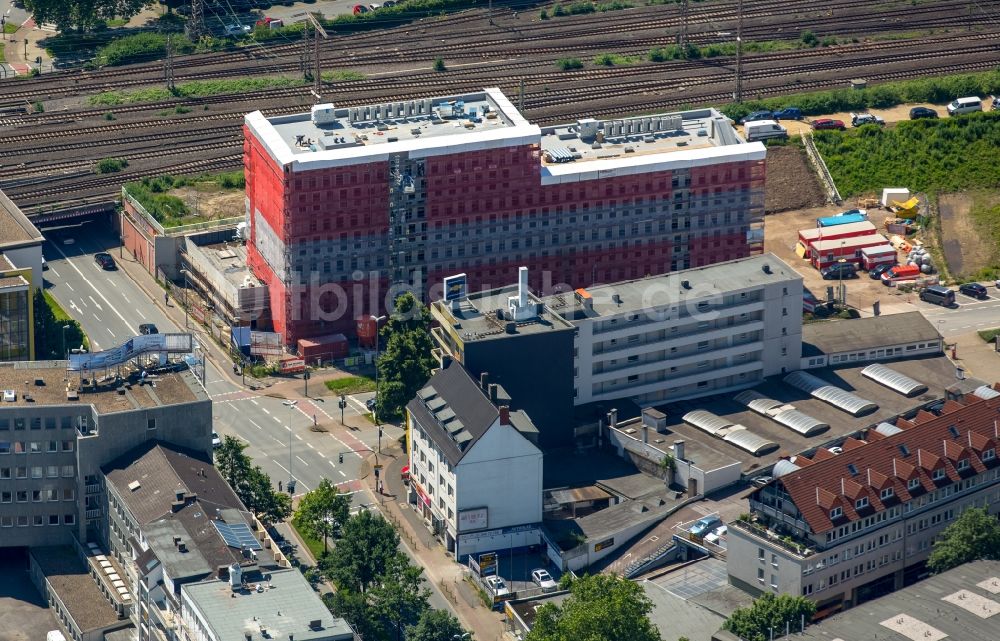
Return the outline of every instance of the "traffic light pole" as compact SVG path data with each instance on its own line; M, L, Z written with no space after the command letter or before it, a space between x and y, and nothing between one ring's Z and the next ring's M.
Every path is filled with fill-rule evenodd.
M378 461L378 453L369 448L360 448L358 449L354 449L341 451L338 456L338 460L339 464L343 464L344 454L351 453L368 452L372 453L375 457L374 473L376 484L376 490L380 497L385 496L381 490L380 472L382 468Z

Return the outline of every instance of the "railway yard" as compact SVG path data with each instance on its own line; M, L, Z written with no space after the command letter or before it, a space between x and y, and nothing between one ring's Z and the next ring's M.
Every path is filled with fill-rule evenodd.
M322 100L345 106L500 86L514 101L522 99L525 116L542 125L580 118L661 112L689 105L724 104L733 99L735 56L654 62L640 59L652 49L675 44L682 25L678 5L668 4L539 20L544 3L515 11L496 2L491 25L485 10L478 9L354 35L334 35L319 44L323 71L349 71L360 79L323 82ZM269 115L304 111L315 101L308 84L234 94L96 107L90 98L101 93L163 86L164 62L159 61L90 71L68 71L0 83L0 187L30 215L43 217L47 211L112 201L122 183L150 175L199 173L235 169L241 167L243 114L258 109ZM1000 58L998 17L978 16L943 0L902 1L838 0L745 0L742 31L744 42L795 41L807 30L836 44L743 54L743 94L746 100L848 86L850 79L863 78L869 83L995 69ZM301 78L303 43L295 41L175 58L174 83L249 77ZM710 0L689 5L688 41L701 46L735 41L736 2ZM123 158L128 164L120 173L96 174L93 166L103 158ZM627 64L597 65L593 60L604 53L620 56ZM556 62L569 57L584 61L583 69L562 70ZM437 58L443 58L448 70L434 71Z

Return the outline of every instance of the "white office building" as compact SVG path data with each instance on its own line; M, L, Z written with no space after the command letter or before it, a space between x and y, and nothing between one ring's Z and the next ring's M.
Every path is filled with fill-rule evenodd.
M411 501L416 502L429 527L458 559L490 550L517 548L539 544L542 516L542 453L534 443L538 432L526 414L495 403L504 401L505 394L494 385L477 384L461 364L446 358L442 367L407 405Z
M799 369L801 351L802 277L774 254L766 254L662 275L589 288L545 298L545 305L576 326L574 370L575 405L629 398L642 405L651 405L732 391L757 385L766 377Z

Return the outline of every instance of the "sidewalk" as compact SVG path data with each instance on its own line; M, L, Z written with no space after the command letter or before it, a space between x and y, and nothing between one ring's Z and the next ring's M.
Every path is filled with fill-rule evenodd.
M975 331L945 341L948 345L956 344L956 357L953 362L958 366L963 368L967 377L975 377L989 384L1000 382L1000 354L996 353L994 344L983 341ZM950 349L947 353L950 358Z
M424 575L439 588L454 609L460 621L465 628L472 631L477 641L497 641L502 639L502 615L486 608L475 591L464 578L464 569L445 553L444 549L424 525L421 518L408 506L406 486L402 482L400 472L407 461L399 447L394 445L383 449L383 467L381 477L384 484L384 496L379 496L375 491L375 475L367 475L365 481L373 495L378 498L386 515L395 525L401 537L408 545L424 570Z
M164 303L164 289L156 283L155 279L127 254L120 251L115 258L119 268L141 289L145 292L151 303L160 308L163 313L179 327L183 329L185 322L185 312L182 306L174 299L168 307ZM196 337L205 352L207 360L215 365L223 377L236 386L243 387L243 378L232 372L232 360L200 324L191 320L187 330Z
M51 69L52 62L45 49L39 46L38 41L54 35L53 31L39 29L33 18L29 17L16 32L8 35L4 54L8 65L14 69L17 75L27 75L32 68L37 68L36 58L41 57L43 66L47 69ZM24 46L27 40L27 47Z

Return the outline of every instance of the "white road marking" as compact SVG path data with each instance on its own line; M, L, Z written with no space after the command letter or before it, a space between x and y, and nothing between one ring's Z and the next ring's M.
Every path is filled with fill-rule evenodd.
M284 445L284 443L283 441L272 436L273 440L274 440L280 445Z
M296 457L295 458L299 460L301 463L307 467L309 466L307 462L303 460L300 456L296 455Z
M332 468L333 466L336 470L336 466L333 461L328 461L330 464Z
M318 453L321 457L325 459L327 458L325 453L322 452L318 452ZM310 443L310 447L314 447L311 445ZM332 461L331 464L332 466Z
M256 427L260 430L264 429L258 424L251 419L247 419L248 422Z
M81 298L80 301L85 307L89 307L85 299Z
M92 316L99 322L100 322L100 318L95 314L97 313L92 313Z
M270 411L266 408L264 408L263 411L266 414L270 415ZM255 402L254 402L255 404L257 403Z
M131 304L128 298L123 293L122 296L126 303L127 303Z
M281 423L281 419L280 418L276 416L272 416L273 419L277 422Z
M345 478L346 478L346 474L341 470L338 470L339 474Z
M115 333L109 328L107 328L109 333L113 336L111 337L116 337Z
M120 318L122 322L128 325L128 321L124 317L104 296L90 280L88 280L74 263L70 262L68 258L58 245L53 245L66 261L87 283L97 294L116 314Z
M302 441L303 440L301 436L297 434L295 436L298 440Z
M65 283L63 283L66 287L70 289L70 291L75 291L71 285L67 282Z
M258 401L254 399L250 399L253 404L255 405L259 405Z
M291 476L291 474L288 469L283 466L275 460L273 462L280 468L284 471ZM310 488L303 482L299 479L295 479L297 483L308 491ZM296 496L300 496L302 494L296 494Z
M315 450L315 448L312 443L307 443L307 446L311 449Z
M56 275L56 276L61 278L61 276L54 268L50 267L49 270L50 271Z
M93 297L94 296L89 296L90 299L99 310L103 310L103 309L100 305Z

